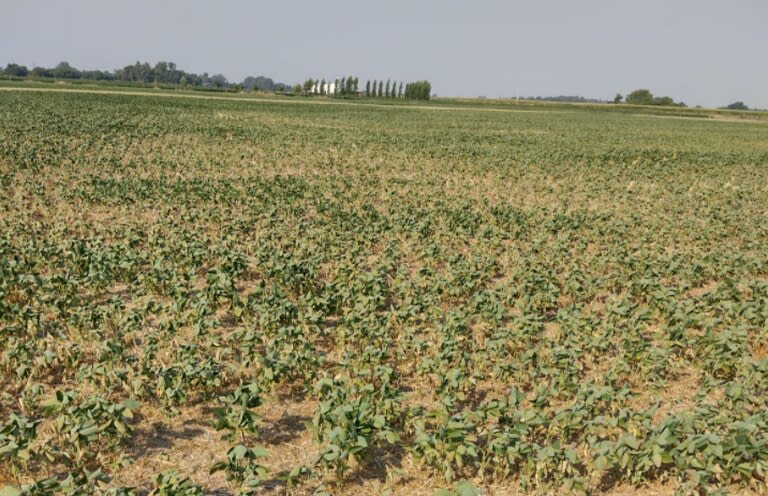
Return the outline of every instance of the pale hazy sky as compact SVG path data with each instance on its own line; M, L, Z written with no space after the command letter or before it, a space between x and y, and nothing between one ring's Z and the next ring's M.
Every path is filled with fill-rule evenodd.
M248 75L266 75L278 81L296 83L309 77L330 78L351 74L365 79L430 80L439 95L485 96L574 95L606 99L642 86L692 105L719 106L741 99L751 106L768 108L768 0L558 0L520 1L390 0L386 1L318 0L259 1L233 0L0 0L0 63L52 66L64 59L80 69L114 69L136 61L170 60L189 72L223 73L231 81L239 81Z

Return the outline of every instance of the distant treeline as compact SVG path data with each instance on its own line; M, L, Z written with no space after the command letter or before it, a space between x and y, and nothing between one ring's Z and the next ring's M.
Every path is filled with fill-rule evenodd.
M562 95L558 96L548 96L544 97L540 96L526 98L530 100L560 102L591 103L624 103L634 105L680 106L685 108L686 104L682 102L675 102L673 98L668 96L654 96L648 89L639 89L632 92L625 97L618 93L613 100L592 99L579 96Z
M561 95L557 96L543 96L529 97L525 100L549 101L554 102L565 102L588 103L606 103L606 100L594 99L590 99L580 96Z
M83 70L72 67L68 62L61 62L53 68L37 67L30 69L26 66L13 63L9 63L0 73L2 76L26 78L26 77L77 80L108 81L121 81L148 84L163 84L218 89L238 89L268 91L291 91L292 86L282 83L276 83L270 78L263 76L254 77L249 75L240 83L229 82L225 76L221 74L210 75L206 72L201 74L190 73L180 69L172 62L160 61L153 66L146 62L138 62L113 71L95 70Z
M316 79L310 78L306 80L301 88L304 95L336 96L360 96L382 98L397 98L419 100L429 100L431 95L431 84L427 81L419 81L407 83L389 80L367 80L363 91L359 86L359 77L347 76L336 80Z
M532 100L558 102L606 103L612 103L616 104L623 103L632 105L670 106L683 107L687 107L686 103L682 102L676 102L671 96L655 96L649 89L638 89L631 92L625 97L619 93L611 100L588 99L580 96L567 96L543 97L539 96L526 98ZM741 101L737 101L725 106L719 108L733 110L761 110L756 108L751 108Z
M218 90L240 90L291 93L297 95L358 96L381 98L396 98L418 100L429 100L431 96L431 85L427 80L407 83L389 80L367 80L363 89L359 87L359 78L351 76L333 80L307 79L303 85L288 85L264 76L248 76L240 83L230 82L223 74L192 73L179 69L173 61L159 61L153 66L146 62L137 62L112 71L78 69L64 61L51 68L36 66L31 69L24 65L9 62L0 72L0 76L15 78L28 78L96 81L111 81L144 84L173 85ZM592 99L574 95L544 96L527 97L526 100L561 102L594 103L624 103L632 105L649 105L686 107L685 102L677 102L670 96L655 96L649 89L636 89L625 97L619 93L611 100ZM736 110L762 110L755 108L751 109L740 100L720 108Z

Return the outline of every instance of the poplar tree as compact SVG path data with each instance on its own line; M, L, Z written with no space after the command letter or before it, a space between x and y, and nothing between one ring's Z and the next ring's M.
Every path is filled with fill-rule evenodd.
M370 97L371 95L371 81L367 79L365 89L365 93L366 97Z
M431 92L431 84L427 81L416 81L418 82L407 83L405 89L405 99L429 100Z
M352 95L353 93L353 78L352 76L348 76L346 80L345 91L346 95Z

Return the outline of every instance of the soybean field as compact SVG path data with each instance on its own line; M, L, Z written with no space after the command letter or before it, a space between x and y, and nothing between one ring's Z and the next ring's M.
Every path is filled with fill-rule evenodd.
M768 123L740 115L634 110L619 106L466 104L380 105L317 99L240 99L0 90L0 495L158 495L247 494L348 495L671 494L766 493L768 472Z

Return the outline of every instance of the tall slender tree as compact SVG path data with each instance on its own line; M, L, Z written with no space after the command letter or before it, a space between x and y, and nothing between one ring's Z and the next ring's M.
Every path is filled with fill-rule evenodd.
M416 81L418 82L407 83L405 89L405 98L408 99L429 100L431 92L431 84L427 81Z
M403 83L402 80L399 84L398 94L398 98L402 98L403 96Z
M366 97L370 97L371 95L371 81L369 80L366 81L365 90L365 95Z
M353 93L353 77L349 75L346 79L345 90L345 94L350 95L354 94Z

